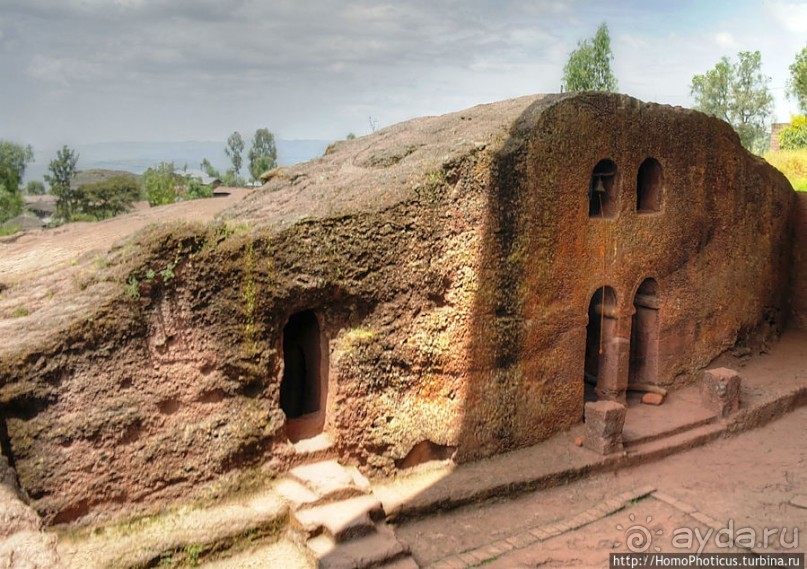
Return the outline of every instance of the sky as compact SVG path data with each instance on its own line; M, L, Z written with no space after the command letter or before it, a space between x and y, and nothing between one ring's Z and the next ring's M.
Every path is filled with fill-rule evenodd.
M787 121L798 107L784 96L789 66L807 42L807 0L565 0L161 0L0 0L0 137L40 148L119 141L223 141L236 129L247 136L264 126L283 139L343 139L350 131L358 135L417 116L443 114L475 105L529 94L560 91L563 66L579 40L592 36L602 21L609 25L619 90L643 100L692 107L689 86L693 75L710 70L720 58L745 50L761 50L764 71L776 101L776 121Z

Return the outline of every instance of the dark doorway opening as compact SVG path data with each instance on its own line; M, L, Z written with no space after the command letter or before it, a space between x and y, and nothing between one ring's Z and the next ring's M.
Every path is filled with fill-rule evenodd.
M605 386L615 385L617 369L617 355L615 351L614 340L617 334L616 303L616 294L613 288L606 286L598 289L593 295L589 304L586 334L585 365L584 371L585 377L585 401L595 401L598 397L598 392Z
M651 213L660 211L661 205L663 178L662 168L659 162L653 158L647 158L640 166L637 177L637 213Z
M635 313L632 319L629 376L629 384L656 384L658 373L659 317L658 284L654 279L650 278L642 282L634 298Z
M617 192L616 188L617 168L616 164L607 158L597 163L592 172L588 194L589 198L589 217L600 218L611 218L616 216L618 209Z
M6 457L9 466L13 469L16 467L13 454L11 448L11 444L6 422L4 418L0 415L0 454Z
M322 345L322 336L318 319L315 313L309 310L291 315L283 331L283 347L284 369L280 389L280 405L287 418L287 434L292 441L313 436L321 432L324 422L324 412L327 384L327 369L323 368Z

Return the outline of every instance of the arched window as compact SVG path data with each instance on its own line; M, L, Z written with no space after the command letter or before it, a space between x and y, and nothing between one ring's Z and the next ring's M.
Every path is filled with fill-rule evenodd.
M617 193L617 167L615 163L607 158L597 163L592 172L589 189L589 217L598 218L611 218L616 216L618 210Z
M641 214L657 212L661 210L661 206L663 179L663 174L661 166L658 161L653 158L647 158L641 165L638 171L637 180L637 212Z

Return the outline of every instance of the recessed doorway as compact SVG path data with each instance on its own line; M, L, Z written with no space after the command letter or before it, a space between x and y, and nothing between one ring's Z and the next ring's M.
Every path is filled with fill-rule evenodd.
M323 350L323 339L317 314L310 310L292 314L283 330L283 375L280 388L280 406L287 418L286 429L289 439L293 442L319 434L323 429L325 417L324 411L327 395L327 349Z

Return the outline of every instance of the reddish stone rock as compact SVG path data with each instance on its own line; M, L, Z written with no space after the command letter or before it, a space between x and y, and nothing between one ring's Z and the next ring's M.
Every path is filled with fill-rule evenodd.
M701 398L703 405L712 410L721 418L735 412L739 409L741 380L739 375L736 371L726 368L719 368L703 371L701 387Z
M622 433L627 407L614 401L599 401L585 403L585 428L584 447L604 455L622 450Z
M641 400L643 404L659 406L664 402L664 396L658 393L649 392L643 395Z

